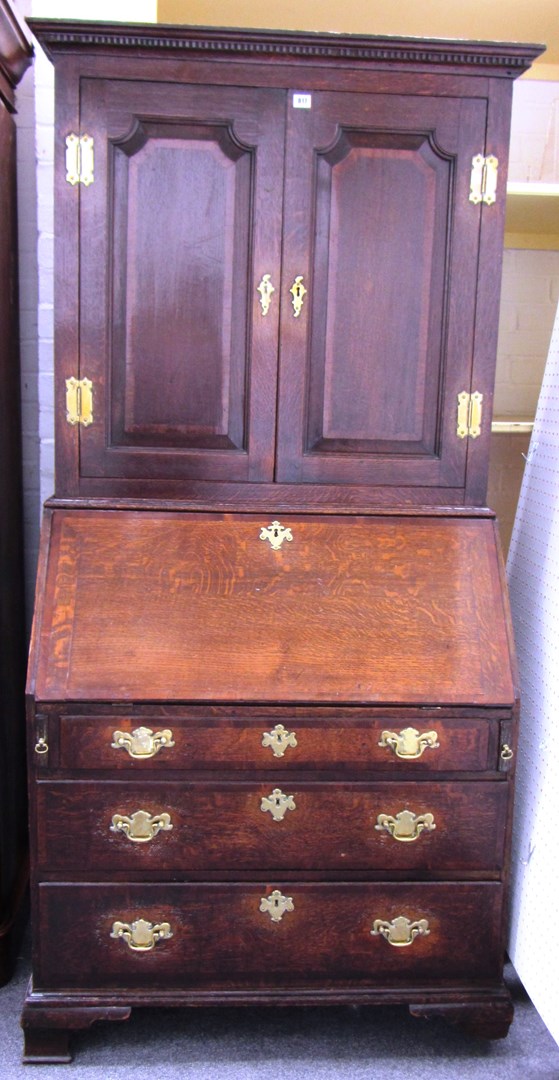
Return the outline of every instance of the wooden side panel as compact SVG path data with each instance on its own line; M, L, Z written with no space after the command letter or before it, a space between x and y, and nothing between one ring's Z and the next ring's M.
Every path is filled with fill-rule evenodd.
M493 523L491 519L287 517L293 538L276 551L260 534L267 520L250 515L190 515L117 511L60 511L55 513L42 625L37 680L37 700L301 702L484 705L510 705L515 701Z
M95 182L80 194L80 371L93 382L94 422L80 431L80 472L83 477L124 477L155 480L178 479L239 480L272 478L275 410L277 302L263 319L256 286L266 272L278 283L283 149L283 93L276 91L136 83L88 79L81 84L82 127L95 139Z
M15 87L30 61L30 49L9 6L4 3L0 7L0 744L2 748L0 756L0 986L8 980L13 970L26 914L24 900L27 874L24 697L26 650L24 615L23 521L21 465L20 376L18 309L18 250L16 196L16 127L13 114Z

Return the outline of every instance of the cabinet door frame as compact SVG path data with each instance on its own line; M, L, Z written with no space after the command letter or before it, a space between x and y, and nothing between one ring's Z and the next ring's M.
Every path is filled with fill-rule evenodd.
M476 314L476 278L481 208L468 200L472 156L485 137L487 103L477 96L461 102L425 96L370 94L358 95L332 91L314 95L315 116L289 110L286 149L286 175L284 261L280 339L280 391L278 411L278 456L275 477L282 482L368 484L400 489L414 487L464 488L467 463L467 441L457 438L456 410L459 392L470 389ZM383 441L356 438L353 450L350 439L322 438L313 446L311 434L312 382L327 384L327 358L322 372L315 375L311 357L331 352L325 332L317 348L314 342L326 317L320 310L321 298L313 295L313 259L317 275L321 270L314 253L324 230L319 201L332 195L319 175L318 159L329 152L337 114L339 139L348 131L350 140L369 135L390 147L393 131L395 139L432 141L434 161L446 159L446 172L432 197L438 199L439 250L431 250L432 267L441 253L447 266L445 283L438 280L444 307L441 323L435 323L433 298L426 296L422 316L431 336L422 359L427 368L438 339L438 367L433 376L439 403L438 415L433 418L427 382L424 387L424 408L431 408L431 419L419 414L417 426L421 432L428 422L431 432L423 449L408 440L397 453L397 440L387 440L388 450L369 451ZM292 278L302 274L308 290L300 317L295 319L286 300ZM338 342L339 359L330 357L330 379L345 376L343 350ZM367 297L352 297L355 317ZM452 229L440 240L448 215ZM382 288L382 267L378 267L376 286ZM458 134L450 152L443 143L454 139L454 130ZM369 264L363 271L362 280L374 273ZM368 352L369 338L363 338L362 355ZM327 290L340 288L340 275L332 288L328 281ZM442 129L442 150L436 145ZM374 370L364 377L375 381ZM378 355L384 368L388 358ZM306 173L296 164L305 161ZM350 158L341 158L343 169ZM330 219L329 228L339 237ZM331 374L337 362L338 376ZM409 159L407 149L400 160Z
M59 369L58 394L64 393L65 377L90 378L93 382L93 423L88 429L59 422L61 433L57 487L76 494L84 481L128 483L156 489L167 482L265 482L273 479L277 369L277 325L280 304L273 297L268 314L263 317L257 285L267 272L276 283L280 282L281 236L277 229L282 197L284 91L280 89L209 86L185 83L159 83L161 108L154 109L157 92L155 85L125 80L118 84L101 75L81 79L78 105L78 127L95 137L95 178L92 187L72 189L57 169L61 213L67 218L58 260L62 285L57 338ZM112 175L109 146L116 138L110 127L112 114L147 117L144 127L177 124L190 101L197 104L210 125L215 119L216 140L224 131L231 147L238 148L245 172L243 214L246 233L227 242L240 253L241 283L232 265L226 267L235 301L226 302L228 326L237 337L237 440L232 442L223 433L205 447L203 431L199 444L172 446L172 434L163 445L150 445L148 432L145 446L113 440L114 411L111 407L111 346L114 294L122 290L111 282L114 221L111 214ZM224 370L230 354L224 345L220 361ZM217 395L227 393L227 371ZM67 132L76 126L67 120L60 129ZM231 198L239 199L234 180ZM103 94L110 99L103 112ZM130 106L136 94L138 108ZM117 396L124 397L122 384ZM150 384L157 373L150 372Z

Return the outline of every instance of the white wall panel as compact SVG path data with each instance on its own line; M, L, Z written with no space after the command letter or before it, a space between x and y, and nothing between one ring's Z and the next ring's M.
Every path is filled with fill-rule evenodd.
M510 956L523 984L555 1040L559 1043L559 760L557 736L559 725L559 309L552 336L512 537L507 567L519 664L522 701L522 716L517 768L517 788L513 844L513 869Z

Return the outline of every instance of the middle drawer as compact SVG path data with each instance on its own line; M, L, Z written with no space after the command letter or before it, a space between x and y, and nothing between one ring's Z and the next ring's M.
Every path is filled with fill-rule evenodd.
M279 869L345 869L497 871L502 867L508 792L507 781L425 782L380 781L373 784L341 782L280 782L275 778L269 783L218 782L156 782L139 784L119 781L42 781L37 783L38 856L41 871L75 873L111 870L168 871Z

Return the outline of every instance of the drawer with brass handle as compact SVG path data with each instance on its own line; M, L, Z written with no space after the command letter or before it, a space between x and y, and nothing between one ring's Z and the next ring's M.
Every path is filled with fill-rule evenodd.
M173 770L253 770L296 771L350 767L357 770L409 771L416 775L449 771L497 771L502 768L499 719L479 715L457 716L432 710L423 715L406 714L393 717L386 710L355 714L346 709L319 710L316 714L275 710L272 716L248 708L237 715L225 712L207 714L192 710L193 716L185 716L184 711L167 709L162 715L143 713L129 716L98 714L53 716L49 724L59 728L59 756L51 749L49 765L71 770L111 770L133 774L143 770L166 772Z
M91 873L107 870L182 871L273 869L277 868L356 871L363 870L419 870L436 875L447 871L495 873L502 867L504 826L508 794L505 781L424 782L379 781L375 783L296 782L289 784L206 781L189 782L144 782L43 781L37 785L38 817L42 825L37 839L40 864L44 871L72 874L78 866ZM61 819L66 823L62 833L58 827Z
M449 987L466 978L479 986L498 978L501 946L498 930L503 898L502 885L488 882L372 883L330 883L258 878L246 883L96 883L70 884L42 883L39 887L39 917L44 927L51 927L57 948L49 947L47 936L40 937L35 989L62 986L115 987L124 986L169 989L320 988L335 969L337 991L376 986L417 986Z

